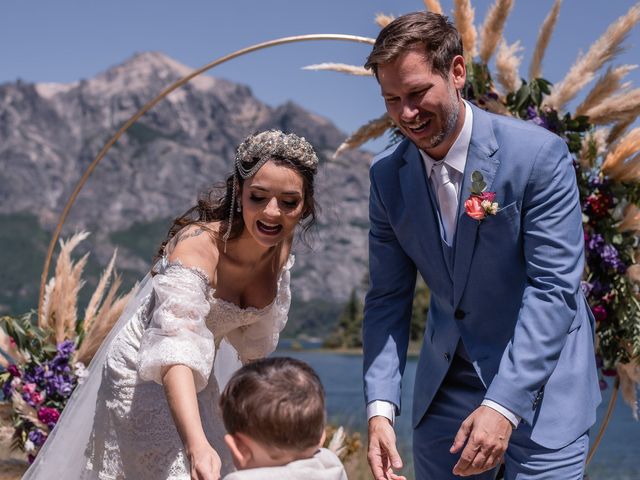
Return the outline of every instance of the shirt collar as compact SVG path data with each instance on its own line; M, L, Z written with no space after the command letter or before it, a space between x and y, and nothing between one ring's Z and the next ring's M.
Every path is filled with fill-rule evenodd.
M430 157L427 153L420 149L419 150L426 167L427 176L430 178L434 166L443 162L456 171L463 174L466 163L467 155L470 143L473 123L473 112L466 100L463 100L465 107L465 117L462 129L451 148L442 160L436 161Z

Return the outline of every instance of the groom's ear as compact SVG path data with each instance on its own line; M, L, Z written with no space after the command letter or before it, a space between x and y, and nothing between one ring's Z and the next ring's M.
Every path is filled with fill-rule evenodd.
M248 466L252 458L252 451L243 439L241 434L233 434L235 435L227 434L224 436L224 440L233 457L234 464L238 470L249 468Z

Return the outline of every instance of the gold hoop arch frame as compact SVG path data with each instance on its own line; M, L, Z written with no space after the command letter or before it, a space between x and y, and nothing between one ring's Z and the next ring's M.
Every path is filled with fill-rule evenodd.
M41 276L38 307L38 318L41 318L46 283L54 249L71 208L86 182L105 155L121 136L140 118L168 95L184 85L194 78L211 69L230 60L259 50L291 43L321 40L329 40L346 41L373 45L376 40L367 37L345 34L307 34L280 38L252 45L219 58L194 71L166 88L157 96L146 104L128 120L124 123L112 138L106 144L87 168L75 187L61 214L49 244Z
M41 276L38 307L38 319L42 314L43 300L49 270L54 250L63 226L76 199L86 182L105 155L123 134L140 118L168 95L184 85L194 78L211 69L230 60L256 51L286 44L320 40L327 40L346 41L373 45L376 41L372 38L347 34L309 34L296 36L284 37L256 44L246 47L219 58L194 71L188 75L175 82L146 104L128 120L124 123L116 133L105 145L87 168L74 189L61 214L49 244ZM619 388L619 381L616 380L606 414L595 441L591 448L587 458L586 465L590 463L609 423Z

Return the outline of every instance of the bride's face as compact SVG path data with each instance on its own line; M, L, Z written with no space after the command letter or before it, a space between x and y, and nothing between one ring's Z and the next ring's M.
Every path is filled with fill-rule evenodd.
M300 174L290 167L277 164L270 160L265 163L254 176L244 181L242 192L242 213L246 229L261 246L271 247L276 245L293 234L295 228L303 215L305 202L303 180Z

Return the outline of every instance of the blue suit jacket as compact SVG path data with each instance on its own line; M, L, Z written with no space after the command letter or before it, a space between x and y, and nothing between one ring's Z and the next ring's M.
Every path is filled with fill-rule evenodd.
M407 140L371 167L370 220L370 289L366 296L363 326L365 401L386 400L400 406L401 377L405 365L416 271L420 272L431 291L431 302L417 371L414 392L413 422L416 426L428 408L445 375L460 338L487 391L485 396L519 415L531 430L532 441L549 448L559 448L575 440L594 423L596 407L601 400L594 357L594 319L579 286L583 269L583 232L579 199L573 163L564 141L546 130L525 122L487 113L474 107L472 135L464 174L451 271L447 268L441 244L437 206L432 203L423 161L415 145ZM470 193L471 173L480 170L490 191L495 191L500 212L479 222L471 219L462 206Z

